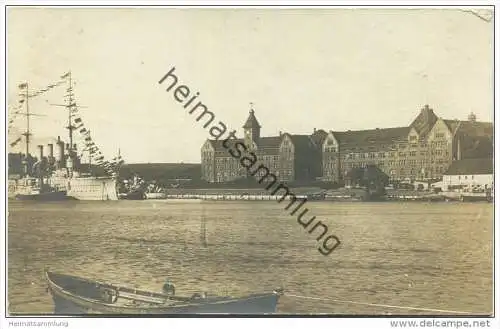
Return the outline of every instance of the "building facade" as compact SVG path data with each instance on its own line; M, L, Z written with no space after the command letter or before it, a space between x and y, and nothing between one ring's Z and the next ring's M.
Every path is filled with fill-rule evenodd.
M259 164L266 166L279 180L283 182L312 180L321 175L321 150L322 140L327 134L323 131L316 131L310 135L297 135L281 132L279 136L263 137L260 133L261 127L252 109L243 127L244 137L233 141L244 143L248 150L255 153ZM223 141L208 139L201 148L202 179L209 182L219 183L232 181L248 177L247 169L241 165L240 160L233 157L223 145ZM264 172L258 172L255 176L264 175Z
M261 127L252 109L243 127L244 137L237 140L244 143L248 149L255 153L260 164L264 165L283 182L319 180L340 183L345 181L352 169L375 165L387 175L391 181L426 181L442 179L443 175L454 161L481 158L493 158L493 123L478 122L472 113L466 121L441 119L427 104L409 126L355 131L334 131L314 130L311 135L297 135L281 132L279 136L263 137L259 134ZM228 182L247 177L247 169L224 148L221 141L207 140L201 148L202 178L209 182Z
M389 176L392 181L439 180L454 161L464 159L493 157L493 123L477 122L474 115L470 115L467 121L447 120L437 117L433 110L426 105L412 123L407 127L402 127L341 132L329 131L322 145L323 173L322 180L337 182L343 181L353 168L364 167L369 164L374 164Z

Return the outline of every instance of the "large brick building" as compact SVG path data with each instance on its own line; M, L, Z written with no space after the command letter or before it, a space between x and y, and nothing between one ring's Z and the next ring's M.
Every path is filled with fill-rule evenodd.
M304 181L318 179L331 182L343 182L352 169L374 164L389 176L391 180L419 180L440 179L454 160L493 157L493 123L478 122L472 113L466 121L440 119L427 104L408 127L385 128L356 131L332 131L316 130L310 135L295 135L281 132L279 136L260 137L260 125L252 109L244 126L244 139L238 139L257 155L258 160L277 176L280 181ZM207 140L202 147L202 178L209 182L226 182L247 176L247 170L240 164L239 160L232 157L222 145L222 141Z
M255 153L259 163L265 165L282 182L314 180L321 175L321 144L327 132L317 131L310 135L298 135L282 133L278 136L266 137L260 136L260 125L252 109L243 127L245 138L234 140L234 142L243 142L249 150ZM222 144L223 140L207 140L202 147L201 151L202 167L202 179L211 182L226 182L242 178L247 176L247 169L241 165L239 160L231 156ZM263 175L263 172L255 176Z
M322 180L329 181L342 181L352 168L374 164L387 174L391 180L419 180L440 179L453 161L462 159L493 157L493 123L477 122L473 113L469 116L468 121L448 120L437 117L433 110L426 105L412 123L407 127L402 127L341 132L329 131L322 145L323 173Z

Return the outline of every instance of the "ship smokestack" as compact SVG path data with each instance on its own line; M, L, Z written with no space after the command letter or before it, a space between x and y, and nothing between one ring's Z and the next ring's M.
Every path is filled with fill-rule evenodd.
M56 158L57 164L59 168L64 168L65 164L64 158L65 160L64 147L64 142L62 142L58 137L57 147L57 151Z
M41 161L43 157L43 145L38 145L37 148L38 151L37 156L38 161Z
M54 156L54 151L53 144L49 144L47 145L48 149L48 156L49 158L53 158Z
M48 152L48 156L47 154L48 160L48 164L52 169L55 163L54 155L54 151L53 144L47 144Z

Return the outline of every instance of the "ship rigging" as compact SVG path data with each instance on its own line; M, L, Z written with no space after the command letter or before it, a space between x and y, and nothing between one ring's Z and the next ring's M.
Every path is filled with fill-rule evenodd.
M59 191L65 191L70 196L76 199L89 200L117 200L116 185L116 179L120 167L124 162L120 155L107 162L104 156L90 135L90 130L85 127L78 110L85 106L77 106L74 91L74 82L70 71L60 77L59 81L35 92L30 94L27 81L19 85L20 95L19 105L13 109L13 117L9 117L9 131L16 115L26 116L26 130L20 135L24 137L26 143L23 163L24 167L24 177L28 177L36 170L40 178L47 177L46 183L52 188ZM68 111L67 124L69 143L65 146L63 141L58 136L57 145L58 156L56 161L53 152L53 144L48 144L49 152L45 158L43 154L43 145L39 145L36 163L31 165L34 159L30 154L30 146L32 134L30 127L30 116L40 116L31 112L29 99L40 95L55 87L66 84L65 104L49 104L63 107ZM74 142L74 131L78 131L83 139L85 146L81 150L89 152L89 162L95 159L95 165L104 169L105 176L101 177L94 176L90 170L90 164L87 170L89 172L84 172L81 162L82 155L77 155L77 146ZM16 193L19 185L17 181L9 180L9 196ZM10 144L12 148L21 141L23 137L19 137ZM26 111L21 111L23 106Z

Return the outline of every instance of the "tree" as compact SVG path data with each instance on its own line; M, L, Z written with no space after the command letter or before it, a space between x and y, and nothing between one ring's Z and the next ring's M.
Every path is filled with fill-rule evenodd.
M360 167L354 168L348 173L348 177L351 181L351 185L358 185L369 188L374 188L383 187L387 185L389 181L389 176L382 171L375 165L368 165L363 168Z

